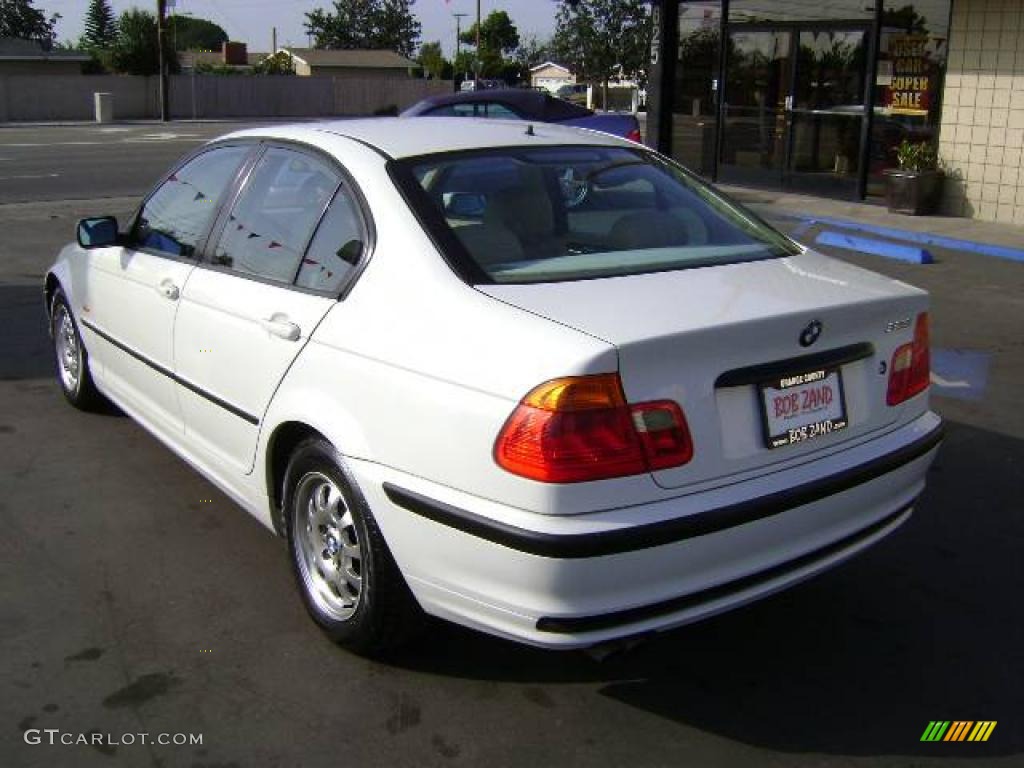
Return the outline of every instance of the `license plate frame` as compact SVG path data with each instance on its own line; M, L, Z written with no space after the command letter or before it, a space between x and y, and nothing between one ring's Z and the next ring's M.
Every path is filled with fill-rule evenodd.
M842 372L838 367L802 371L759 382L757 390L765 444L768 449L776 449L811 441L848 428L849 424ZM796 393L798 398L813 385L829 380L835 376L835 387L838 392L838 414L815 419L813 411L808 411L809 419L799 419L782 431L773 431L772 421L769 417L770 398L775 397L779 392Z

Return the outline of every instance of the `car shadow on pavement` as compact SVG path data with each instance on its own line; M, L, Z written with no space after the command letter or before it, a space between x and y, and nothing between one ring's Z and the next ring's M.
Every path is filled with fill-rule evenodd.
M43 300L42 283L41 279L39 285L0 285L0 380L15 380L36 379L52 376L54 368Z
M598 662L582 654L544 652L445 626L397 665L449 676L536 683L597 682L600 695L684 725L753 746L786 753L968 757L1010 755L1024 752L1024 691L1024 614L1020 590L1024 584L1024 517L1020 513L1020 493L1024 486L1024 441L957 423L948 423L947 439L930 474L929 486L910 521L893 536L833 572L747 608L661 635L637 648ZM994 720L999 722L987 743L921 743L920 738L931 720Z

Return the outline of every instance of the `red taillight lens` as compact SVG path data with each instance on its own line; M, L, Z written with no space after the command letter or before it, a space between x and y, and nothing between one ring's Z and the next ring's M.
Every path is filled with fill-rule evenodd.
M928 388L930 384L929 320L928 313L920 313L915 324L913 343L903 345L896 349L892 358L886 399L888 406L895 406L920 393Z
M631 406L634 426L641 439L648 467L651 471L678 466L687 463L693 456L693 446L685 417L680 407L673 401L658 401Z
M588 481L633 475L687 463L694 453L684 415L677 404L667 401L628 406L617 374L558 379L542 384L527 395L509 418L495 442L495 457L498 464L512 473L544 482L563 483Z
M638 143L642 143L642 136L640 130L637 128L632 130L627 133L626 138L631 141Z

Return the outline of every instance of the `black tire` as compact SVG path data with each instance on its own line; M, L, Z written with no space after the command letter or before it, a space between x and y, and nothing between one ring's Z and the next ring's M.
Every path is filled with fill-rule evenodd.
M284 481L284 524L291 563L297 586L307 611L319 627L335 642L360 655L379 656L399 648L414 636L421 627L423 615L399 570L367 504L342 458L329 442L321 438L310 438L299 444L290 458ZM359 573L359 593L353 596L352 573ZM358 562L348 554L359 551Z
M80 410L89 411L97 411L103 407L105 400L96 388L90 373L88 355L81 338L80 332L69 303L61 289L57 287L50 305L50 330L53 343L57 380L63 394L69 403Z

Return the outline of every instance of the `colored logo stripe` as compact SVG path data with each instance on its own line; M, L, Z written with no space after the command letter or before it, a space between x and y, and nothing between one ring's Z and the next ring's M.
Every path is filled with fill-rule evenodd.
M988 740L995 728L997 721L930 721L921 737L921 741L933 742L938 741L955 742L972 741L979 742Z

